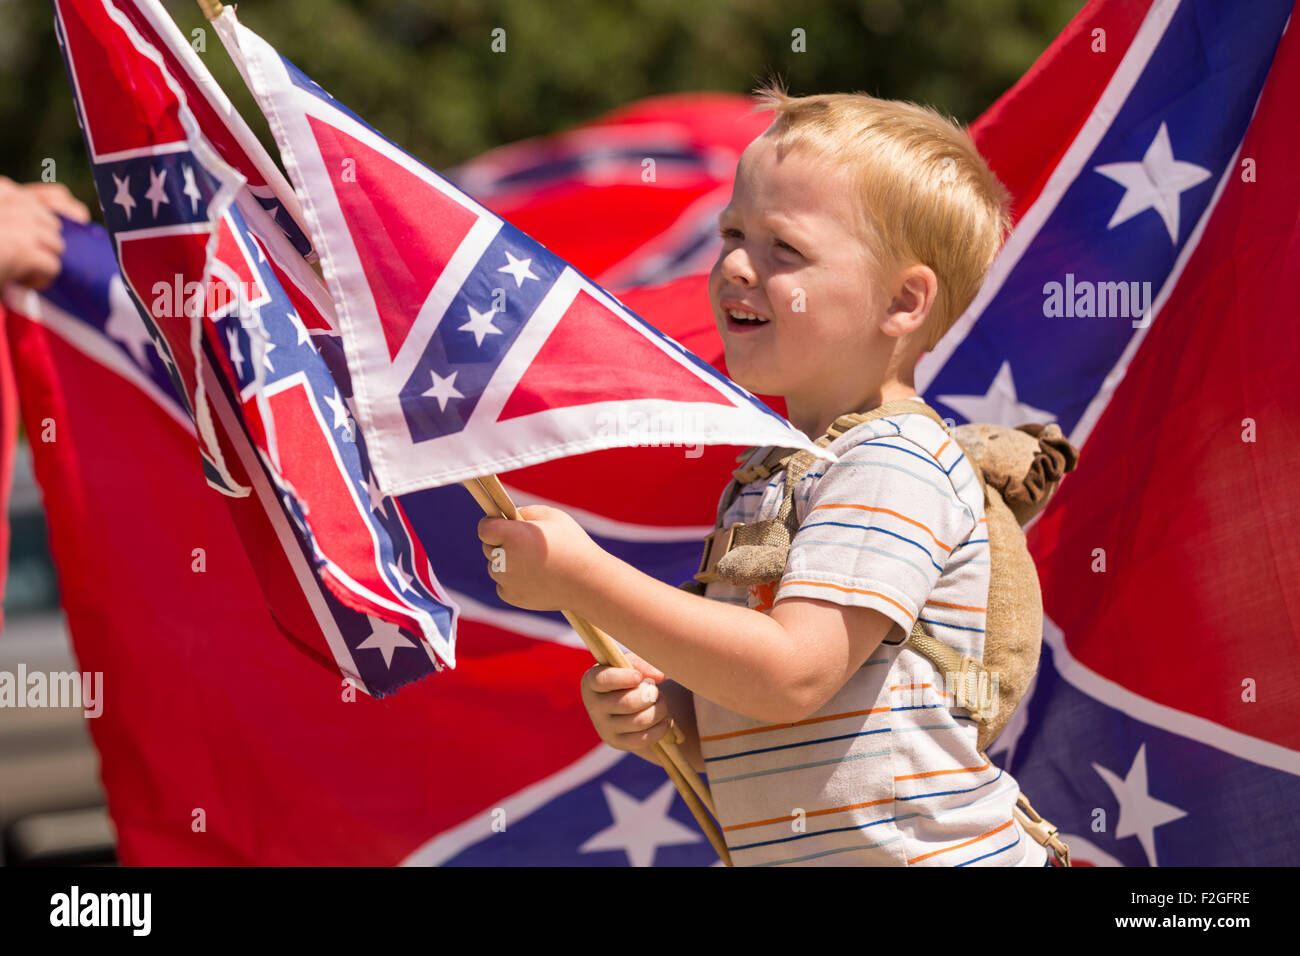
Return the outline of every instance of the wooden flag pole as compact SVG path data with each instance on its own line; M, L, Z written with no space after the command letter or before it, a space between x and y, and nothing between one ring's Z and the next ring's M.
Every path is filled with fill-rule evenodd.
M583 640L599 663L620 667L630 666L618 645L610 636L578 615L562 610L566 619ZM710 792L680 752L678 745L683 738L675 725L669 724L676 739L665 738L660 742L666 754L710 813L716 817L716 811ZM518 512L496 475L463 483L468 487L476 483L487 496L496 512L507 518L518 519ZM495 513L480 500L479 504L490 515Z
M654 755L664 768L706 836L726 866L733 865L728 850L715 821L716 813L711 794L679 749L676 741L666 735L654 747ZM564 616L599 663L617 667L631 666L617 644L610 636L581 617L566 610ZM519 520L518 511L496 475L490 475L462 482L487 515ZM670 731L680 740L680 731L670 722Z

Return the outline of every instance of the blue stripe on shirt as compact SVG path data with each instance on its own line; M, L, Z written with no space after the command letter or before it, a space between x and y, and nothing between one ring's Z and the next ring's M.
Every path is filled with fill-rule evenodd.
M867 736L893 731L887 727L879 729L835 736L781 745L777 745L729 754L704 758L706 763L801 747Z
M928 548L919 542L893 531L872 526L864 527L860 525L850 523L830 521L819 521L802 525L800 530L808 528L828 526L835 526L847 528L857 531L873 531L889 535L910 544L923 552L936 570L942 573L943 567L936 562Z

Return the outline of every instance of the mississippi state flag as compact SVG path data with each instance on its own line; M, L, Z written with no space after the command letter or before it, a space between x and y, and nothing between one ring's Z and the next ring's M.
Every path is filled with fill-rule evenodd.
M254 498L266 515L270 530L243 525L250 553L264 565L268 601L287 631L315 650L323 634L328 654L342 674L370 693L385 694L454 663L455 607L432 572L423 544L400 505L378 491L365 444L347 405L347 382L330 297L303 258L308 247L294 242L295 222L254 192L241 168L258 173L246 143L204 96L198 114L189 107L190 96L214 86L210 78L178 80L172 69L202 66L176 56L177 42L164 43L170 58L149 40L178 30L150 4L130 4L134 19L109 0L58 0L56 22L109 235L122 270L105 330L128 350L134 367L176 395L195 427L209 483L227 495ZM276 562L285 555L294 567L287 594L278 586ZM199 116L214 124L210 137ZM274 177L261 178L263 194Z
M379 486L386 494L408 492L603 448L643 445L783 445L830 457L757 398L624 306L585 275L388 141L235 20L228 8L216 25L266 115L298 193L335 302L356 412Z

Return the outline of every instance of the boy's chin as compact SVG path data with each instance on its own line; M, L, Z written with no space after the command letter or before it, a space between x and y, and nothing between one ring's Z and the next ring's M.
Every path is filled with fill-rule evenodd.
M727 363L728 373L732 380L748 391L756 395L777 396L782 395L784 386L780 381L778 377L771 374L764 374L759 370L749 368L743 364L738 363L734 366L728 358Z

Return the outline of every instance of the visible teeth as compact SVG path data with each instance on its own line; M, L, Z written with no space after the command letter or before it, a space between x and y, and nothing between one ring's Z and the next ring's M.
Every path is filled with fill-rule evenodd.
M766 319L762 319L755 314L747 312L731 309L733 310L728 310L730 315L734 318L738 319L751 320L767 321Z

